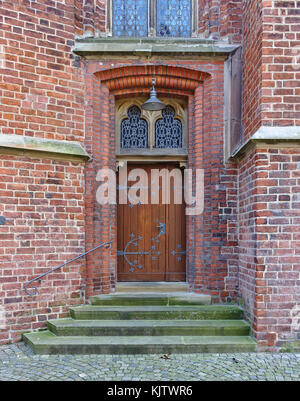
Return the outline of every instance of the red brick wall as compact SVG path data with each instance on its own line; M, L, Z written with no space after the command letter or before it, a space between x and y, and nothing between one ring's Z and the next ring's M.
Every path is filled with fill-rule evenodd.
M33 278L71 259L84 251L85 228L84 223L84 198L83 165L64 161L1 155L0 164L0 215L5 217L6 225L0 225L0 306L6 316L6 327L0 327L0 343L19 340L21 332L44 327L46 318L56 318L66 315L68 305L77 304L83 301L81 297L85 289L80 271L84 272L85 265L84 260L79 260L66 267L42 279L41 285L36 282L38 289L38 295L31 297L24 292L24 285Z
M279 347L286 341L299 340L299 321L300 265L299 242L300 223L299 200L300 189L299 172L300 150L296 148L265 147L251 151L240 165L239 223L240 239L239 244L240 290L243 297L248 315L252 322L253 331L260 345Z
M242 8L243 0L198 0L198 33L201 37L227 40L231 43L241 43L242 35Z
M299 223L297 198L298 184L298 166L299 151L296 145L293 149L275 148L275 144L273 148L261 147L257 150L248 150L245 157L239 162L239 280L241 295L245 304L248 316L252 322L254 334L262 346L280 347L284 341L295 340L299 335L295 328L296 310L299 306L299 262L297 246L297 235ZM245 141L262 126L292 126L299 125L299 95L298 91L300 74L299 69L300 42L299 29L299 2L290 0L284 1L271 0L244 2L243 15L243 56L244 66L243 119Z
M75 19L75 32L77 36L103 36L106 31L106 0L71 0L70 4L74 3Z
M280 1L276 0L264 1L257 0L255 1L245 1L243 11L243 55L244 71L243 82L244 86L243 99L243 119L245 139L249 138L261 125L270 126L290 126L299 125L300 109L299 85L300 73L300 44L299 27L300 19L299 10L300 2L295 0Z
M65 315L68 305L83 302L80 293L84 290L84 282L79 273L80 269L84 275L84 260L76 262L69 267L42 280L38 295L32 298L25 294L23 288L28 280L80 254L85 250L83 165L71 162L44 160L40 158L1 155L0 166L0 215L6 217L6 225L0 225L0 306L5 308L6 318L6 328L0 328L0 343L18 340L22 331L45 326L46 318ZM48 139L84 141L84 102L83 71L79 62L70 52L74 42L74 1L37 1L21 0L17 1L0 1L0 44L1 48L0 73L0 121L1 133L31 136Z
M262 18L263 29L262 42L263 83L261 96L262 110L262 124L270 126L287 126L300 125L300 91L299 87L300 73L300 14L299 12L300 2L292 0L283 1L273 0L265 3Z
M256 211L254 209L257 191L255 187L255 181L257 173L255 165L260 164L260 159L256 160L256 153L252 150L240 163L239 168L238 217L239 237L238 250L239 258L238 269L239 291L246 309L247 317L251 322L255 322L255 312L254 308L256 289L256 254L257 238L255 228ZM261 155L263 163L267 157L266 155Z
M245 139L254 134L261 125L261 96L262 82L264 74L262 63L262 2L261 0L243 1L243 57L243 122Z
M71 54L71 48L74 43L74 13L73 2L65 1L35 1L24 0L20 1L0 1L0 48L1 54L0 73L0 125L3 134L14 134L40 137L50 139L83 141L84 133L83 129L84 101L82 70Z

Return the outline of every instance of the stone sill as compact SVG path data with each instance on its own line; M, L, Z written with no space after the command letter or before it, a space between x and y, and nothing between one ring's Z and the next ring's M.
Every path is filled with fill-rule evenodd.
M116 151L116 155L117 157L124 156L124 157L129 156L153 156L157 157L170 156L187 156L188 154L187 150L183 149L149 149L141 150L133 149L131 150L124 150Z
M116 55L120 54L127 55L140 55L144 56L161 55L203 55L225 56L237 50L241 45L231 44L225 42L208 39L190 38L145 38L141 39L106 37L108 38L92 38L75 40L75 47L72 49L75 54L82 56L105 55Z
M9 154L16 154L31 155L34 157L41 157L66 159L70 159L80 161L86 161L91 159L88 154L79 142L67 141L51 140L40 138L36 138L18 135L8 134L0 134L0 153Z
M232 154L230 158L232 160L237 159L244 156L255 144L260 143L258 144L274 145L281 144L295 146L295 145L300 146L300 127L291 126L287 127L269 127L263 126L258 129L258 131L254 134L243 144L235 150Z

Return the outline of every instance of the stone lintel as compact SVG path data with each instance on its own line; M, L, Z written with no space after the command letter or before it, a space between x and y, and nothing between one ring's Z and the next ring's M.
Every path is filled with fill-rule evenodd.
M256 144L267 145L294 146L300 147L300 127L293 126L281 127L269 127L263 126L258 129L256 133L254 134L244 143L233 152L230 158L232 160L237 159L242 157Z
M86 161L91 159L91 158L80 143L78 142L59 140L53 140L10 134L0 134L0 153L5 154L17 154L30 155L34 157L49 158L70 159L80 161Z
M81 56L110 55L153 56L157 55L161 56L168 55L197 55L199 56L204 55L227 56L231 53L237 50L240 46L235 44L230 44L226 42L209 39L189 38L145 38L141 39L119 38L96 38L80 39L75 41L75 45L72 52Z

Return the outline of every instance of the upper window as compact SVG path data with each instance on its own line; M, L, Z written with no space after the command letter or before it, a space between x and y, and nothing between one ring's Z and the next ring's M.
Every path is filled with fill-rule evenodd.
M191 25L192 15L191 4L191 0L157 0L156 3L157 4L156 11L156 26L156 30L157 36L178 37L191 37Z
M113 32L114 36L125 37L143 37L148 36L148 0L113 0Z
M149 36L166 37L189 37L192 35L193 15L193 0L112 0L112 35L119 37L145 37Z

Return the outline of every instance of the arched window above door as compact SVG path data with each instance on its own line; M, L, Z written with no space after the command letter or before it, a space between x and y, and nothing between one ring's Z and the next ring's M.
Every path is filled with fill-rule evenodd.
M167 106L162 112L162 118L158 119L155 124L155 148L182 148L182 139L183 134L182 129L182 124L180 120L175 117L175 111L173 107Z
M161 153L186 153L186 130L187 110L184 101L172 99L162 99L167 106L164 110L153 112L143 110L141 106L146 99L142 98L136 98L133 100L121 100L116 102L116 153L145 154L145 152L150 154Z
M128 109L128 118L124 119L121 123L121 149L131 149L148 148L148 125L147 121L141 118L141 111L138 106L134 105Z

